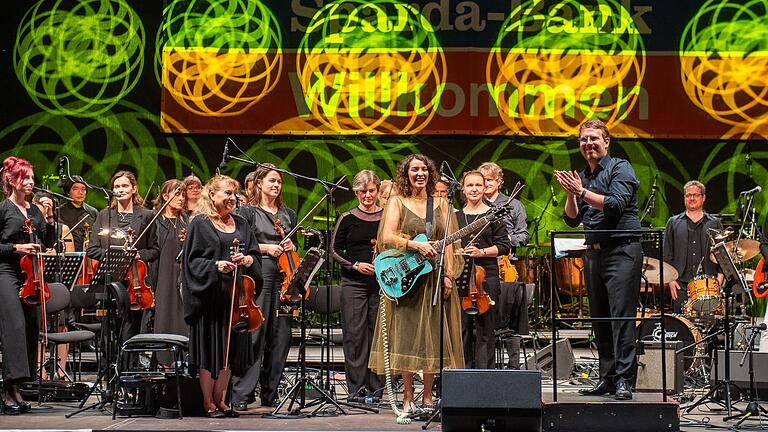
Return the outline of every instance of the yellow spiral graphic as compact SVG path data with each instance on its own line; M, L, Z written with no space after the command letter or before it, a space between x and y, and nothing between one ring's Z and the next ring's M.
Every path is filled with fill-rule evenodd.
M755 0L743 2L717 0L706 2L686 27L680 45L681 79L687 95L694 104L718 121L734 127L727 136L746 138L753 134L764 136L768 134L768 40L765 35L768 30L768 19L764 13L768 8L768 0Z
M344 0L328 4L316 13L301 42L297 58L297 69L306 104L313 117L331 132L355 134L382 133L414 133L424 128L435 115L445 84L446 60L429 22L412 6L389 0L364 1L360 0Z
M164 88L173 99L187 110L198 115L216 117L240 115L265 97L276 86L282 70L282 52L279 26L272 12L259 2L242 0L190 1L171 2L164 11L163 33L165 37L162 56L162 83ZM202 9L198 3L206 3Z
M620 124L633 109L642 90L641 85L645 72L645 53L642 40L628 11L614 0L563 1L543 11L539 1L532 0L523 3L508 16L487 61L486 78L501 119L513 133L560 135L573 132L586 118L600 118L610 127Z

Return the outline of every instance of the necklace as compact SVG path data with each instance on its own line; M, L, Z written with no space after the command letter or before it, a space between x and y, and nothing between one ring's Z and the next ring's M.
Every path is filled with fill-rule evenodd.
M119 221L124 223L128 221L128 215L133 214L131 213L123 213L118 211L117 213L118 215Z

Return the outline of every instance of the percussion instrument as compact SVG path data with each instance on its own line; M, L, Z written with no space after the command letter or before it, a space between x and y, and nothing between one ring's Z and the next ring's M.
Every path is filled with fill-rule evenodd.
M643 274L650 284L659 286L661 283L661 275L662 263L657 259L650 257L643 257ZM677 270L669 263L663 262L663 269L664 277L663 284L665 285L679 277Z
M555 285L560 293L571 296L582 296L586 295L583 260L580 258L561 258L554 260L555 280Z
M698 327L687 318L679 315L666 315L665 318L666 341L681 341L685 347L703 340L702 334ZM702 360L706 354L706 343L699 343L690 347L683 352L684 358L683 363L685 372L690 373L700 366ZM643 341L648 341L661 342L661 323L658 321L644 321L637 326L638 340ZM651 317L657 317L660 315L655 315Z
M732 258L734 263L738 264L749 260L757 256L760 252L760 242L749 239L741 239L739 242L734 255L734 250L735 240L726 243L725 246ZM715 263L717 262L713 254L710 254L710 260Z
M693 312L700 314L707 314L715 312L716 309L721 306L720 286L717 280L714 276L706 275L698 275L688 283L688 302L687 307Z

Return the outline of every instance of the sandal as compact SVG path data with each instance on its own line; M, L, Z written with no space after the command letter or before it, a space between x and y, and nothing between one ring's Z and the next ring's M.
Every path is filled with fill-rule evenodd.
M409 402L403 402L403 406L402 411L404 414L409 415L419 414L421 411L419 407L415 405L416 404L412 401L407 401Z

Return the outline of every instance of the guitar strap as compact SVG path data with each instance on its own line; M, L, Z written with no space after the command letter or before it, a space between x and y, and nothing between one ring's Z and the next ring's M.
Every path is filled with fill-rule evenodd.
M432 233L433 221L433 215L434 211L433 206L433 197L429 196L426 203L426 234L429 239Z

